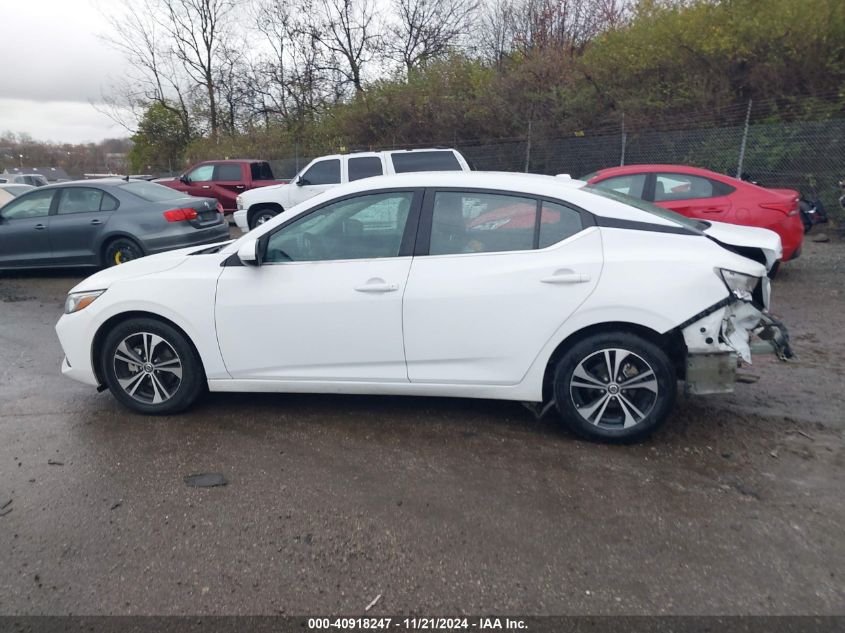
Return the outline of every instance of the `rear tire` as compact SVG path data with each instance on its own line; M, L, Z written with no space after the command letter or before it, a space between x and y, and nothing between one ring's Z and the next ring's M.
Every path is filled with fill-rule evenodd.
M575 343L559 360L554 371L554 390L557 408L567 426L575 433L589 440L613 443L628 443L640 440L651 434L665 422L675 403L677 387L677 379L671 362L664 351L647 339L625 332L595 334Z
M129 409L146 414L169 414L181 411L193 404L205 387L206 379L199 355L185 335L171 325L155 319L142 317L130 319L115 326L105 337L100 357L101 374L114 397Z
M129 238L122 237L110 241L105 247L103 251L103 262L106 267L116 266L144 256L143 250L135 241Z
M252 214L249 220L249 228L253 229L277 216L279 212L271 208L261 208Z

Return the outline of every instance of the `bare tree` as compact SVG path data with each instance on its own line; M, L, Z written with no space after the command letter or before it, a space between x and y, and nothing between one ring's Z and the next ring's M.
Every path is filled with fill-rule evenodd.
M489 0L482 9L479 21L479 43L480 53L482 57L500 66L511 51L515 35L514 14L516 10L513 0Z
M478 7L478 0L393 0L392 8L397 20L391 28L389 50L408 72L432 59L443 55L458 45L460 40L468 31Z
M125 11L109 14L108 19L112 30L102 38L125 57L129 63L127 75L120 79L110 95L104 97L103 104L97 107L130 131L150 102L158 103L179 117L185 139L191 138L192 132L191 119L188 106L188 89L177 61L174 57L164 30L155 18L157 7L154 0L142 0L126 5ZM122 114L127 111L131 112L132 122L125 121Z
M218 137L219 125L216 82L218 78L217 67L223 55L225 41L231 27L233 0L157 0L163 10L158 13L158 22L171 40L173 54L193 81L204 90L207 101L209 126L212 137Z
M363 93L363 70L380 43L381 35L373 0L322 0L323 20L312 24L311 34L327 49L329 62L328 69L339 74L344 83L351 84L357 94Z
M313 20L315 8L312 0L301 0L296 4L278 0L264 0L258 7L256 18L257 28L269 45L269 53L255 66L253 87L256 92L256 105L261 113L266 116L272 114L280 116L288 123L311 118L318 112L330 93L326 68L330 64L326 57L326 50L316 35Z

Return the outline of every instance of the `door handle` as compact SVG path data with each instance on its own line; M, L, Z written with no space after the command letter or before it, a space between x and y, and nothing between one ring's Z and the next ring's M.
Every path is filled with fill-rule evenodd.
M540 282L551 284L572 284L590 282L590 274L574 272L570 270L565 269L556 271L553 275L542 278Z
M89 223L92 225L101 225L102 223L103 222L99 219L94 219Z
M723 209L719 208L706 208L701 210L702 213L710 214L719 213L723 212Z
M36 230L42 230L47 228L45 224L40 223L34 226L35 231Z
M354 290L358 292L369 293L381 293L392 292L398 290L398 285L386 283L383 279L377 278L369 279L366 284L355 287Z
M235 188L238 189L243 189L246 187L243 185L236 185Z
M201 188L204 189L209 189L212 188L208 185L202 185Z

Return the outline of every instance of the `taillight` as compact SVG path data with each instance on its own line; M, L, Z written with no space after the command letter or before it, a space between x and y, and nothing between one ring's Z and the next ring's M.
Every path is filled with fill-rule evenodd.
M788 216L796 216L799 212L798 200L796 197L795 199L782 201L775 201L760 203L760 207L771 210L774 210L785 214Z
M196 219L198 216L196 210L191 208L180 208L176 209L172 209L164 212L163 215L168 222L176 222Z
M222 214L224 213L224 210L222 205L218 200L216 207L217 211Z

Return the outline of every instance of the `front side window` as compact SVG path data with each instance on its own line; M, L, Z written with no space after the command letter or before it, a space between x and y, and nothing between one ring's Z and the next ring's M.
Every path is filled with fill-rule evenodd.
M391 156L395 173L401 173L431 171L461 171L461 166L453 152L448 150L424 151L394 152Z
M207 182L213 180L214 166L209 164L210 165L202 165L196 168L187 174L188 179L192 182Z
M61 190L58 208L58 214L62 215L66 214L87 213L100 211L103 197L103 192L99 189L80 187L66 188Z
M433 208L429 255L438 255L528 250L533 248L537 213L537 201L533 199L507 195L465 192L440 191L436 193Z
M348 179L350 182L360 179L382 175L382 163L380 157L360 157L358 158L350 158L348 161Z
M21 219L42 217L46 217L49 213L55 190L48 190L44 191L39 191L26 194L5 205L2 210L2 216L6 219Z
M242 170L240 164L231 164L227 163L225 164L218 164L215 168L214 181L242 181Z
M302 175L301 180L303 185L315 185L340 184L340 159L329 159L315 163Z
M330 204L306 215L281 228L269 237L263 261L271 263L398 257L413 197L413 192L390 192L359 196Z
M642 199L644 196L644 192L647 174L630 174L626 175L613 177L597 182L594 186L632 197Z
M674 173L658 173L655 177L655 185L654 198L655 202L713 197L716 193L713 181L703 177Z

